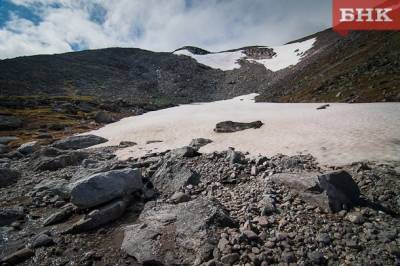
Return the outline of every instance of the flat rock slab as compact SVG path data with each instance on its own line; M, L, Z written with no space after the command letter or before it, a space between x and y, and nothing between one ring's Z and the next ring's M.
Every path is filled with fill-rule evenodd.
M137 259L139 263L150 265L197 265L208 259L211 255L215 245L213 241L216 236L215 229L219 227L236 227L237 223L231 218L218 202L212 199L205 199L199 198L190 202L175 205L152 202L147 203L138 220L138 224L133 225L126 228L122 248L126 252Z
M239 122L228 121L224 121L216 124L214 131L218 133L230 133L244 130L252 128L255 129L259 128L264 124L260 121L256 121L247 123Z

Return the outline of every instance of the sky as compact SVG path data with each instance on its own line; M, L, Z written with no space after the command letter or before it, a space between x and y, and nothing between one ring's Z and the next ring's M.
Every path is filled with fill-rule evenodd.
M211 51L219 51L242 47L248 45L279 45L331 27L331 0L0 0L0 59L39 54L49 54L110 47L135 47L156 51L171 51L186 45L192 45Z

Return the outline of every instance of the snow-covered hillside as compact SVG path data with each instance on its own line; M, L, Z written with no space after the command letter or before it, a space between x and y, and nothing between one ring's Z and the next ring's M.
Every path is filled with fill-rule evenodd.
M275 72L297 64L310 48L311 49L317 38L313 38L305 41L293 43L280 46L268 47L256 47L260 50L265 49L272 49L274 54L271 58L263 59L252 58L252 57L245 54L244 50L240 50L232 52L224 52L204 54L195 54L186 49L177 50L173 54L190 56L200 63L216 69L220 69L224 71L240 68L239 60L245 60L252 62L263 64L268 70Z

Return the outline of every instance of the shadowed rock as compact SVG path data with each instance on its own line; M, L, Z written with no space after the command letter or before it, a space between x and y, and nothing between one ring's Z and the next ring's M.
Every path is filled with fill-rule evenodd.
M282 184L298 192L301 197L305 200L328 211L337 212L344 209L349 209L359 204L360 190L350 174L345 171L337 171L321 175L317 173L282 173L273 175L269 178L274 182Z

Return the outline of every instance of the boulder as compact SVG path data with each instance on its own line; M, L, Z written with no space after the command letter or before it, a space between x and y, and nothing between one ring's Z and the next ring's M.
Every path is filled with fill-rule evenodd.
M71 202L82 209L94 207L112 200L118 198L122 197L136 191L143 191L143 185L142 176L138 169L125 168L127 169L115 170L95 174L79 180L72 184L71 185Z
M18 220L20 220L24 218L25 217L24 213L24 209L21 207L17 207L13 208L0 208L0 226L10 225L12 223Z
M193 148L198 151L200 148L210 143L212 143L212 140L203 138L195 138L197 139L193 139L190 143L189 146Z
M37 150L39 149L39 145L37 141L31 141L33 142L28 142L23 144L18 148L17 149L18 152L24 155L28 155L33 153Z
M152 202L146 204L136 224L126 228L122 245L122 249L130 255L136 258L140 264L151 265L198 265L203 262L209 260L216 243L217 234L216 229L223 227L238 227L237 222L233 220L218 202L212 199L207 199L199 198L192 201L175 205Z
M59 149L66 150L72 149L73 150L82 149L90 147L96 145L107 142L108 140L104 138L94 135L81 135L79 136L72 136L55 142L52 146Z
M182 167L179 163L171 163L171 161L166 161L153 175L151 178L151 182L158 191L166 195L170 195L177 191L181 188L188 185L197 185L200 181L200 175L195 171L186 167Z
M317 110L321 110L325 109L330 106L329 104L326 104L322 105L316 108Z
M75 223L68 229L63 233L78 233L92 230L109 223L119 218L124 213L127 206L127 201L123 200L116 200L111 202L100 208L92 211L87 215Z
M329 201L330 208L334 211L339 211L343 209L343 208L347 209L352 207L359 203L360 194L360 190L358 186L355 182L352 177L348 172L342 170L325 174L318 177L319 187L327 194Z
M0 115L0 130L14 130L19 128L22 127L22 123L21 119L18 118L13 116L4 115Z
M109 112L105 111L100 111L95 114L94 119L97 123L102 123L106 124L111 123L118 121L118 120L114 115Z
M299 195L305 200L328 211L337 212L344 209L350 209L359 203L360 191L357 185L348 172L344 171L337 171L321 175L318 173L308 173L304 172L300 173L285 173L275 174L270 177L271 181L282 184L298 192Z
M17 181L21 176L21 174L17 171L7 168L0 168L0 188L2 188L8 186L17 182Z
M261 127L264 124L260 121L256 121L247 123L239 122L228 121L224 121L216 124L214 131L218 133L230 133L244 130L252 128L256 129Z
M84 152L78 151L74 151L54 157L42 157L35 165L35 170L38 171L55 171L64 168L68 166L74 166L80 164L87 156L88 155Z

